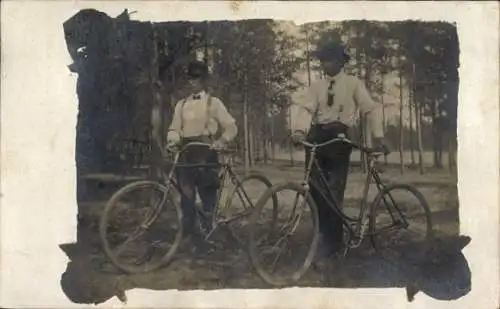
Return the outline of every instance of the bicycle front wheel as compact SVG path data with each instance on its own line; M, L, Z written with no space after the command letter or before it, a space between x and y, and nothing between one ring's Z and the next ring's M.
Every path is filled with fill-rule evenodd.
M124 186L113 195L106 206L100 220L100 235L104 252L114 266L127 273L142 273L155 270L169 263L178 249L182 236L182 215L180 207L174 197L175 191L172 185L168 188L154 181L139 181Z
M290 183L276 185L266 191L257 203L254 211L250 219L249 251L251 263L259 276L267 283L273 286L284 286L296 283L307 271L311 265L317 249L319 237L318 210L308 190L299 184ZM270 225L267 218L273 217L275 211L271 209L269 201L274 197L278 199L277 224Z
M223 203L224 207L219 210L218 217L226 221L234 238L243 246L248 246L245 242L248 238L249 221L252 214L259 199L272 185L269 179L260 173L252 173L238 180L228 192L226 201ZM274 194L270 199L272 212L270 224L275 224L277 219L277 199Z
M370 214L369 229L369 233L374 247L379 254L385 259L399 262L402 259L409 261L421 261L425 256L430 248L433 236L431 213L428 203L420 191L411 185L403 184L395 184L387 187L383 190L375 197Z

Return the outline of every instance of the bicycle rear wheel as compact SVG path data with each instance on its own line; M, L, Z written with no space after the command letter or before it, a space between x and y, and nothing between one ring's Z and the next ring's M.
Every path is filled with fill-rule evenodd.
M169 263L178 249L182 236L182 213L179 205L174 197L175 191L172 185L168 188L154 181L139 181L124 186L113 195L106 206L100 220L100 236L105 254L116 267L127 273L142 273L155 270Z
M431 213L428 203L420 191L411 185L403 184L395 184L387 187L378 193L374 200L370 214L369 229L370 238L375 249L386 260L399 262L402 258L407 261L421 261L426 255L431 246L433 235Z
M267 283L274 286L284 286L297 283L310 267L317 249L319 237L318 210L308 190L299 184L290 183L276 185L266 191L257 203L254 211L250 219L249 252L251 262L258 275ZM263 220L271 211L270 207L266 207L274 196L278 198L277 224L272 225L273 229L269 230L270 225ZM284 247L290 243L289 249L284 252ZM299 227L300 222L304 223ZM300 254L300 250L305 251Z
M250 217L255 209L256 204L260 198L272 185L269 179L260 173L252 173L239 180L228 192L226 201L222 203L224 206L218 211L218 218L226 221L230 229L232 236L242 245L246 247L246 241L248 238ZM276 195L272 195L270 198L272 210L272 219L271 224L275 224L277 219L277 210L278 204Z

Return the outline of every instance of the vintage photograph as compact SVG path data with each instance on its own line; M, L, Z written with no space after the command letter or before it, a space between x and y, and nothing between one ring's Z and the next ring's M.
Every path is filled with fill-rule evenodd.
M447 22L344 20L300 24L285 20L257 19L233 21L202 21L150 22L134 20L134 12L125 8L118 17L92 9L77 11L62 27L71 60L67 70L77 75L78 117L75 135L78 216L77 243L59 244L70 260L61 278L61 288L73 303L101 303L115 296L126 302L126 291L135 288L159 290L274 289L290 287L397 288L411 302L418 292L443 301L458 300L471 290L471 274L462 250L472 239L460 232L457 181L457 111L459 87L459 42L456 25Z

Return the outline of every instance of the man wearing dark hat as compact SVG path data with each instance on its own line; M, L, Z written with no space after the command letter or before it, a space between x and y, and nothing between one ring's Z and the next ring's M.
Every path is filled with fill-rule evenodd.
M359 115L360 111L367 115L367 122L373 136L374 146L382 146L387 150L383 139L384 135L382 123L381 105L373 102L363 82L356 77L347 74L342 70L350 58L341 44L331 43L318 49L316 55L325 74L325 78L315 81L308 87L298 92L289 110L290 116L289 127L292 133L292 139L296 144L305 139L314 143L320 143L342 135L348 137L348 129L354 125ZM342 205L347 178L351 152L352 148L346 144L335 143L317 150L316 155L321 169L328 181L338 205ZM323 242L323 255L329 256L338 252L342 248L343 234L343 227L340 218L323 199L322 195L311 185L311 193L315 202L318 206L320 230ZM306 147L306 167L311 155ZM317 175L317 171L313 171L312 176Z
M167 134L167 142L169 146L176 144L182 146L194 141L214 144L214 148L223 148L225 144L233 140L237 134L237 127L234 119L229 113L221 100L210 95L207 90L208 66L204 63L199 61L189 62L187 73L190 95L177 102L172 121ZM189 232L193 232L196 216L195 208L196 192L197 188L205 213L210 213L215 205L217 196L218 182L217 170L211 168L178 168L178 181L181 188L181 207L183 211L184 229ZM217 162L217 153L212 149L206 147L190 146L182 154L179 159L181 163L196 164ZM218 139L214 139L219 127L222 131Z

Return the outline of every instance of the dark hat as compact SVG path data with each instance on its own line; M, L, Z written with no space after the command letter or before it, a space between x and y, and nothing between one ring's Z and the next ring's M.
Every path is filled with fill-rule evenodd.
M347 52L345 46L340 43L334 42L329 42L322 44L320 43L315 53L314 53L317 58L321 61L336 60L342 60L347 63L350 59L350 55Z
M208 67L204 62L200 61L193 61L188 64L187 71L187 76L190 78L198 78L203 79L207 77L208 73Z

